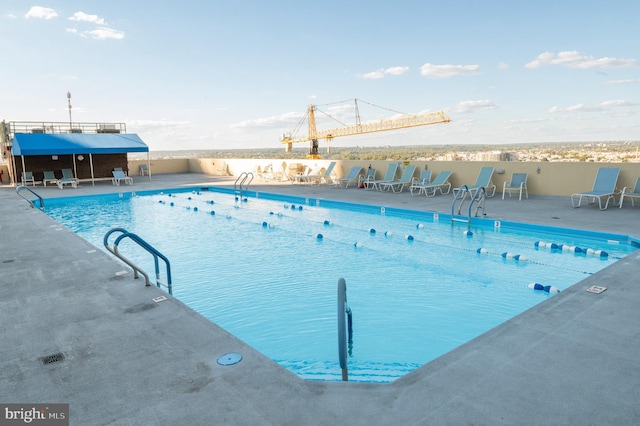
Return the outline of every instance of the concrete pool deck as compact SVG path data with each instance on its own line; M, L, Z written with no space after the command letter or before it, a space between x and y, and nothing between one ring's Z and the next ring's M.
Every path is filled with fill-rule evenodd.
M237 425L510 424L637 424L640 419L640 283L640 252L636 252L531 309L390 384L303 381L171 297L157 304L152 299L167 293L155 287L147 287L116 259L86 242L17 196L15 188L0 187L1 240L0 309L0 403L70 403L70 425L226 424ZM502 201L497 196L486 201L487 218L604 232L640 237L640 206L600 210L594 205L573 209L568 197L534 197L519 202L516 197ZM451 212L451 195L429 198L400 194L254 181L249 190L447 213ZM45 198L207 185L232 186L235 179L196 174L135 177L135 185L115 187L108 183L84 183L76 189L38 186L34 190ZM220 366L216 360L227 353L240 353L244 359L234 366ZM62 353L65 359L45 365L41 358ZM585 291L592 284L608 288L600 295Z

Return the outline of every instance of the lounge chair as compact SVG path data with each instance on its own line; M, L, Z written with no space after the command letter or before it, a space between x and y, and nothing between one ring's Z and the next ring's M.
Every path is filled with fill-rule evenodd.
M322 166L318 166L312 169L308 166L305 166L305 171L301 174L294 175L293 178L292 183L300 183L304 184L306 183L310 183L309 177L321 174Z
M378 186L381 192L382 191L391 189L394 193L398 192L402 192L404 188L412 183L414 174L416 169L416 165L407 165L404 169L403 173L400 179L390 182L381 182Z
M33 187L36 185L36 182L34 178L33 173L29 171L25 171L22 175L22 183L23 185L27 185L30 181Z
M314 183L318 185L324 181L325 183L329 183L333 180L331 176L335 167L336 163L334 160L329 165L325 170L324 173L315 174L315 175L311 174L307 176L307 183L312 184Z
M113 170L112 172L113 176L112 181L113 185L118 186L120 185L121 181L124 181L125 183L130 185L133 184L133 178L126 175L123 171Z
M142 175L140 176L149 175L149 173L148 166L145 164L141 164L139 167L139 174Z
M620 168L610 168L600 167L597 172L592 191L573 194L571 196L571 200L573 208L580 208L583 198L587 199L589 204L594 204L597 199L601 211L607 209L609 202L616 194L616 185L620 170ZM603 198L607 200L603 208L602 204ZM575 199L578 199L576 204Z
M469 194L473 197L481 188L485 188L487 198L488 197L493 197L495 194L496 186L493 184L491 179L494 171L494 167L486 166L487 167L482 167L474 184L466 187ZM464 187L453 188L454 195Z
M523 192L528 200L528 192L526 183L528 175L527 173L513 173L510 182L504 182L503 187L502 198L504 201L505 194L508 190L509 194L509 197L511 197L513 191L519 191L519 201L521 201Z
M634 202L634 198L640 198L640 176L636 181L635 186L632 188L628 187L624 187L620 199L620 203L619 207L622 208L624 199L625 197L630 198L633 206L635 206Z
M431 179L431 172L432 171L428 170L421 171L419 179L414 178L410 187L410 191L411 195L419 195L422 191L421 187L430 183Z
M398 163L389 163L385 176L380 180L374 180L376 179L362 181L366 190L373 189L379 189L378 186L381 183L386 182L390 182L395 180L395 176L398 168Z
M453 172L449 171L441 171L434 179L431 183L423 185L416 186L413 190L417 189L419 192L417 193L424 193L428 197L435 196L438 191L441 194L448 194L451 190L451 183L447 182Z
M72 170L70 169L62 169L62 178L57 180L57 184L60 189L63 189L64 185L70 185L74 188L78 188L77 187L79 180L73 174Z
M52 171L44 171L43 185L46 187L47 183L52 183L57 185L58 184L58 180L55 176L54 172Z
M333 179L333 182L336 187L339 186L344 188L348 188L349 184L358 182L358 178L361 171L363 167L357 166L353 166L349 172L346 176L341 178Z
M267 180L269 180L273 178L273 168L271 163L263 167L262 166L258 165L255 172L256 176L260 179Z

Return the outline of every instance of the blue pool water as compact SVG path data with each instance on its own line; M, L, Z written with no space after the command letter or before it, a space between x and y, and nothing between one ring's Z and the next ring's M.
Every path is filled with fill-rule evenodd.
M133 195L129 193L47 200L47 213L99 248L107 231L121 226L145 239L171 260L174 296L225 329L305 379L341 380L337 348L336 299L338 278L346 278L349 305L354 317L354 344L348 360L351 381L390 382L552 296L552 294L528 287L533 283L556 287L561 291L637 249L619 236L614 236L530 226L514 227L507 223L476 221L468 235L466 224L451 224L450 220L427 213L259 193L241 201L222 189L202 188L197 191L171 190ZM119 250L153 275L154 268L152 256L123 239ZM566 247L580 247L569 252Z

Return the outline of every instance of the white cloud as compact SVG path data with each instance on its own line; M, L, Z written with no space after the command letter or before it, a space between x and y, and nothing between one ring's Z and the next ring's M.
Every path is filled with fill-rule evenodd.
M57 17L58 13L54 9L38 6L32 6L25 16L27 19L32 18L49 20Z
M633 103L628 101L622 100L613 100L609 101L605 101L599 104L595 105L590 105L582 103L577 104L569 106L564 108L555 106L549 109L549 113L576 112L591 112L602 111L613 108L620 107L630 106L634 105Z
M78 11L72 16L68 18L69 20L76 21L92 23L98 25L104 25L106 24L103 18L101 18L97 15L87 14L81 11Z
M498 69L508 69L509 65L508 64L504 62L500 62L498 65Z
M358 78L365 79L381 79L388 75L401 75L409 72L409 67L403 66L396 66L385 69L382 69L364 74L358 76Z
M122 39L125 37L125 33L121 31L106 27L99 27L93 30L84 31L80 32L66 30L70 32L75 32L82 36L100 40L109 39Z
M464 101L457 104L454 109L456 112L463 113L470 113L480 109L496 109L497 105L492 102L488 100L479 100L475 101Z
M605 57L601 58L596 58L584 55L577 51L564 51L557 54L549 52L542 53L534 60L526 64L524 68L539 68L546 65L559 65L571 68L585 69L604 68L621 68L637 66L638 62L634 59L622 59Z
M461 75L475 74L479 72L479 65L437 65L426 63L420 69L421 75L434 78L446 78Z
M409 67L403 66L394 66L396 67L391 67L385 70L385 74L394 75L401 75L409 72Z
M364 79L380 79L384 78L384 71L382 70L377 70L379 71L375 71L360 75L359 74L359 78Z

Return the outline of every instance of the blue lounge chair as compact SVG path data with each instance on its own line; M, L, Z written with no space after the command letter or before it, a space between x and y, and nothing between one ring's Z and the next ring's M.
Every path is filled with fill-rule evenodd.
M450 171L441 171L434 179L431 183L425 184L424 185L420 184L414 186L414 190L418 190L418 194L423 193L428 197L435 196L439 191L441 195L442 194L448 194L451 190L451 183L448 182L448 180L453 173Z
M495 194L496 186L492 182L492 176L494 171L494 167L486 166L487 167L482 167L474 184L470 186L467 186L467 192L471 195L472 199L481 188L485 188L487 198L488 197L493 197ZM453 188L454 195L464 187Z
M57 181L57 184L60 189L64 189L64 185L70 185L74 188L78 188L77 187L79 180L73 174L72 170L70 169L62 169L62 178Z
M378 186L380 191L388 190L390 189L394 192L402 192L404 188L412 183L414 174L416 169L416 165L407 165L404 170L402 175L400 179L389 182L381 182Z
M363 182L365 190L374 189L378 189L378 184L385 182L392 182L395 178L396 173L398 168L398 163L389 163L388 167L384 177L380 180L366 180Z
M47 183L53 183L57 185L58 184L58 180L55 176L54 172L52 171L44 171L43 185L46 187Z
M36 183L32 172L28 171L24 171L22 175L22 183L23 185L27 185L30 181L33 187L34 185L35 187Z
M609 202L616 194L616 185L620 170L620 168L608 168L602 167L598 169L592 191L573 194L571 196L572 207L576 208L580 207L582 202L583 198L587 199L589 204L594 204L597 199L601 211L607 209ZM606 201L603 208L602 204L603 197ZM577 205L575 200L577 197Z
M126 175L123 171L113 170L112 172L113 176L112 181L113 185L118 186L120 185L121 181L124 181L125 183L130 185L133 184L133 178Z
M348 188L349 184L358 182L359 175L363 167L357 166L353 166L349 172L345 177L334 179L333 182L336 187L339 186L344 188Z
M504 201L505 194L508 190L509 194L509 197L511 197L513 191L519 191L519 202L522 198L523 191L528 200L528 192L526 183L528 175L527 173L513 173L512 177L510 182L504 182L503 187L502 198Z
M620 208L622 208L624 199L626 197L631 199L632 206L635 206L634 198L640 198L640 176L636 181L635 186L632 188L628 187L624 187L620 199Z

